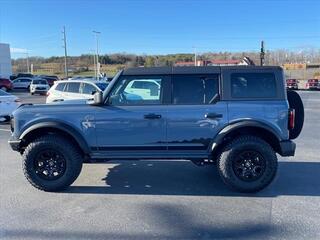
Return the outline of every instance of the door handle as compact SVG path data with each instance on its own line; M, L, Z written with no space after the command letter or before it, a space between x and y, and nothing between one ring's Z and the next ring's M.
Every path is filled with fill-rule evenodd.
M205 118L212 119L221 118L224 116L222 114L214 113L206 113L205 116Z
M144 118L147 119L160 119L162 116L158 114L151 113L149 114L144 115Z

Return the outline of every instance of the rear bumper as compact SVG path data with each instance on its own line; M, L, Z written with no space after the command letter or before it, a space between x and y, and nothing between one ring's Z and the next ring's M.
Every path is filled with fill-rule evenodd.
M17 139L13 136L12 135L8 141L9 144L14 151L20 151L20 147L21 141L20 139Z
M293 141L289 140L285 141L281 141L280 144L280 150L279 154L282 156L294 156L296 147L296 145Z

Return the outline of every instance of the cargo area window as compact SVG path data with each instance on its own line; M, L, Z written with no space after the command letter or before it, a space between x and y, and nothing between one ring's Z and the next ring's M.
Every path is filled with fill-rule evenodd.
M231 96L234 98L273 98L277 96L276 82L275 77L273 73L232 73L231 76Z

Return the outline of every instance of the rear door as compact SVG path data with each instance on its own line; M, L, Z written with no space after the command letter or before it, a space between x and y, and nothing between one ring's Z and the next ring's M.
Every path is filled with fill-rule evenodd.
M13 88L21 88L22 84L21 86L21 79L17 79L13 81Z
M203 157L208 154L208 149L214 137L228 122L227 109L227 103L223 101L219 101L220 93L219 72L215 74L201 74L185 75L181 74L173 75L171 87L172 87L172 94L171 105L168 106L167 129L168 150L172 152L189 153L186 155L190 156L192 152L195 156Z
M70 81L67 85L65 89L65 98L66 98L65 100L79 99L83 98L80 94L80 83L78 82L74 82Z

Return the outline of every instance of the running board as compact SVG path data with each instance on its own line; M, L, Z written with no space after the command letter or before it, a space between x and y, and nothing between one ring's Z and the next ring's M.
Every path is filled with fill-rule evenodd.
M92 152L90 155L91 159L208 159L209 157L208 153L203 151L202 152L196 151L191 151L177 152L173 151L167 152L162 152L152 151L148 152L126 151L99 151L95 152Z

